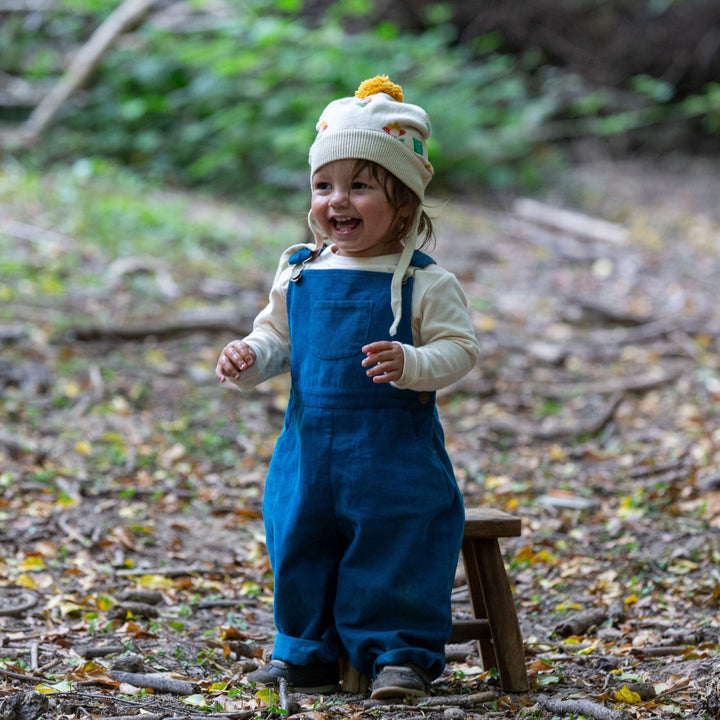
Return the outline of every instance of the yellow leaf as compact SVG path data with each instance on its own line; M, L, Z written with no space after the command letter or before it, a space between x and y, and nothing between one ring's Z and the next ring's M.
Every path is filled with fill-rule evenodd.
M485 476L485 486L489 489L497 489L501 487L509 482L509 477L502 475L498 476L490 475Z
M114 599L106 595L97 595L94 599L95 604L98 610L103 611L108 610L114 603Z
M34 578L27 574L24 573L16 577L15 584L32 590L37 590L38 586Z
M588 655L595 651L598 647L599 643L596 642L585 648L579 651L578 651L577 655L580 656Z
M245 581L241 586L240 591L241 595L255 595L260 594L261 590L260 586L253 582L249 581Z
M24 571L31 572L37 572L45 569L45 564L42 558L37 556L29 556L20 564L19 569Z
M563 448L559 445L556 444L551 447L550 451L550 455L551 459L557 462L564 462L566 459L566 454Z
M224 682L216 682L211 684L207 691L211 692L222 692L226 690L228 683Z
M74 447L76 452L81 455L86 456L90 456L92 453L92 445L88 440L84 439L76 442Z
M50 684L46 683L41 683L35 686L35 690L39 693L45 694L49 694L57 692L68 692L72 691L72 684L69 682L64 680L57 683Z
M488 332L495 330L496 326L496 321L494 317L484 314L480 314L478 318L478 327L481 331Z
M84 608L80 605L71 601L67 601L60 604L60 611L63 616L79 614L83 612Z
M61 381L60 385L61 391L66 397L73 399L78 397L81 393L82 389L79 383L75 381L66 379L66 380Z
M529 563L533 561L534 555L534 551L530 545L525 545L521 550L516 553L515 557L515 561L519 563Z
M258 690L255 694L255 698L266 706L277 705L280 700L279 696L270 688L263 688Z
M188 705L199 708L210 708L206 700L202 694L195 694L193 695L187 696L180 699L181 702Z
M563 611L571 609L578 610L582 609L581 605L577 603L569 603L563 602L565 603L561 603L554 608L555 611Z
M142 576L137 580L137 584L145 588L161 590L164 589L169 589L174 587L173 581L169 578L165 576L156 574L147 574Z
M638 704L642 702L641 696L637 693L631 690L625 684L622 688L614 693L615 699L622 702L629 704Z
M632 594L627 597L626 597L624 601L625 605L630 605L635 604L638 602L638 598L636 594Z

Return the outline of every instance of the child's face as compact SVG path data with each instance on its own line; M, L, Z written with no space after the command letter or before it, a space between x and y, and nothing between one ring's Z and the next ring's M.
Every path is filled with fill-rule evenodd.
M331 162L319 168L312 177L312 213L323 232L336 246L338 254L359 257L369 257L402 252L402 245L398 237L390 232L398 211L391 205L382 182L375 178L370 167L366 166L357 171L357 159L345 159Z

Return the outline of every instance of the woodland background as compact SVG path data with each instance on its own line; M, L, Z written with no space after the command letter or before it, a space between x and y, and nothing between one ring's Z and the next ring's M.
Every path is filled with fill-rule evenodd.
M718 656L720 607L720 206L720 5L708 0L537 0L530 2L210 1L0 0L0 662L0 719L50 718L265 718L274 715L338 718L594 717L599 718L720 717ZM438 231L434 256L459 276L468 294L483 355L475 372L438 397L448 445L467 504L504 508L523 518L523 536L502 543L525 640L531 693L509 697L470 645L449 647L447 671L423 705L381 705L348 694L317 698L259 692L243 679L272 648L272 578L265 553L260 512L264 475L284 413L288 378L279 378L242 397L214 382L214 359L228 339L243 334L262 305L281 249L306 237L307 153L319 109L376 73L387 73L432 115L435 176L429 205ZM458 615L469 612L461 567L454 601Z

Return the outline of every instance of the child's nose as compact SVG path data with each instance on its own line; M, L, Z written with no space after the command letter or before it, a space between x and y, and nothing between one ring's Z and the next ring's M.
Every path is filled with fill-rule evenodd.
M347 188L335 187L331 193L329 201L331 206L336 207L343 207L348 204L349 196L349 192Z

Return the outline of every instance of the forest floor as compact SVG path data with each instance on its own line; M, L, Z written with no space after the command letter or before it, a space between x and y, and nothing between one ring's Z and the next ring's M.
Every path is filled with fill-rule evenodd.
M523 634L531 692L504 694L495 673L484 669L473 644L449 647L449 663L428 701L387 705L361 695L275 696L246 684L245 675L269 656L272 645L272 579L266 558L260 510L264 475L282 419L289 384L281 377L240 396L212 377L216 355L260 308L272 275L255 270L226 285L182 277L182 266L171 269L182 296L162 292L167 276L141 260L116 272L111 283L22 299L22 279L11 279L0 321L0 719L49 718L251 718L278 715L323 718L563 718L720 718L720 172L717 163L677 160L672 163L586 163L568 173L563 184L545 193L542 206L509 198L456 199L436 206L438 246L433 255L458 275L468 293L483 355L470 376L438 395L448 446L467 505L497 507L522 517L522 536L501 541ZM3 200L0 221L46 230L46 217ZM21 238L16 226L12 252L41 261L52 237ZM86 262L103 279L114 259L87 247ZM460 569L455 598L457 613L469 611ZM176 321L192 298L195 321Z

